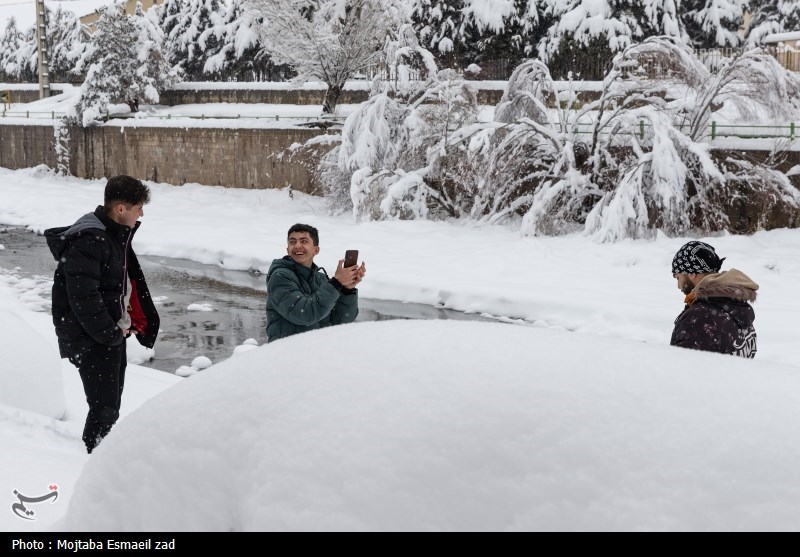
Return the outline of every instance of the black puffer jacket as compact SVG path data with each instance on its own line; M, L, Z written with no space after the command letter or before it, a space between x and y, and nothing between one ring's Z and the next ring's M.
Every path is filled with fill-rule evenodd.
M70 227L53 228L44 232L53 257L59 262L54 277L52 292L52 314L57 336L61 341L86 346L93 344L118 345L123 341L123 335L117 323L122 316L127 282L125 278L125 254L127 249L127 271L137 297L131 299L132 315L138 315L137 339L143 346L151 347L155 344L160 320L152 300L136 255L130 245L139 222L133 229L115 222L106 215L103 207L99 206L93 213L86 214Z
M755 316L752 306L748 302L755 301L758 285L743 273L735 269L729 271L713 274L704 278L687 298L687 306L676 320L671 340L671 345L700 350L730 354L751 358L755 356L757 348L757 337L753 324Z

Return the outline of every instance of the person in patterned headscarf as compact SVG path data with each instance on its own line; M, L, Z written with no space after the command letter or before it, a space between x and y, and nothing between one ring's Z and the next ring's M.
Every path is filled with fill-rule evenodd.
M752 359L757 352L756 333L753 325L755 314L750 302L755 301L759 286L750 277L735 269L720 271L724 258L719 258L714 248L709 244L698 241L691 241L682 246L675 255L672 262L672 273L677 282L677 286L685 295L685 308L675 321L670 344L674 346L735 355Z

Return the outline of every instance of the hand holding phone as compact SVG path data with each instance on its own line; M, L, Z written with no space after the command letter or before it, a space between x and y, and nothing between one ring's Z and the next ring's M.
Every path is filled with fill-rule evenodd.
M348 268L357 265L359 252L358 250L347 250L345 254L344 262L343 264L343 268Z

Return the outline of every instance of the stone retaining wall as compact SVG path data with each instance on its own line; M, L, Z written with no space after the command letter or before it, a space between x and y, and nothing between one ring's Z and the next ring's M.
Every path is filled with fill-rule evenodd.
M70 173L81 178L98 178L127 174L143 179L179 185L188 182L242 188L280 188L290 185L296 190L310 193L313 189L310 172L300 161L279 158L291 145L303 142L324 132L314 129L259 129L123 127L108 125L92 128L70 127ZM12 169L26 168L44 164L52 168L57 166L52 126L0 125L0 166Z

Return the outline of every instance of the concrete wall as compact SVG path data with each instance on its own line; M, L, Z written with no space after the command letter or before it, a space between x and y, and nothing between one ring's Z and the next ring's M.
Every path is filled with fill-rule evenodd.
M53 126L18 126L0 125L0 166L12 169L27 168L44 164L52 168L57 166L53 142Z
M11 103L27 103L40 100L39 95L38 85L23 89L18 86L14 87L4 87L0 84L0 92L6 92L10 93ZM52 85L51 90L53 95L61 94L63 91L63 87L59 85ZM14 112L20 111L21 109L17 108ZM0 106L0 110L2 110L2 106Z
M280 188L290 185L296 190L310 193L313 188L311 175L306 167L297 161L283 160L277 157L294 143L301 143L324 132L310 129L257 129L120 127L107 125L93 128L70 128L70 173L81 178L98 178L127 174L143 179L176 184L189 182L240 188ZM57 164L53 143L53 128L49 126L0 125L0 166L13 169L32 167L41 164L55 168Z

